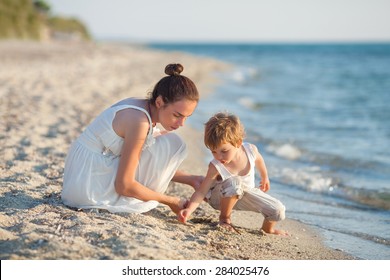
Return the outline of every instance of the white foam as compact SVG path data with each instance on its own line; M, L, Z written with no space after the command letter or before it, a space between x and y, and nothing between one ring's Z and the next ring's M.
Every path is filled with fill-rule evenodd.
M295 160L301 157L302 153L298 148L290 144L284 144L280 146L272 145L270 145L267 149L268 151L273 153L280 157L291 160Z
M255 103L253 99L248 97L243 97L238 100L239 104L247 108L252 109L255 107Z
M242 84L246 82L247 80L252 79L258 76L258 73L256 69L254 68L241 68L237 69L233 72L232 72L231 76L234 81Z
M235 71L234 73L233 71L232 78L233 80L237 82L242 83L245 81L245 74L241 71Z
M276 176L282 181L286 183L295 185L308 190L318 192L329 191L333 191L337 187L334 183L332 178L321 173L315 168L308 167L306 168L302 168L298 169L294 168L284 168L278 171L277 174L273 174Z

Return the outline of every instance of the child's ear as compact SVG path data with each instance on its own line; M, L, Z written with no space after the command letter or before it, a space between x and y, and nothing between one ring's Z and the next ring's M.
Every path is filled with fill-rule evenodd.
M241 147L241 146L243 142L241 139L239 142L238 140L237 147L237 148Z

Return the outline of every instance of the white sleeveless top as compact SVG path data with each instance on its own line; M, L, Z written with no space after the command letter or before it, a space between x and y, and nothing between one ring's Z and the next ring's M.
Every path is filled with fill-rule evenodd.
M215 159L214 159L210 162L214 165L221 176L223 181L231 177L239 177L243 185L248 188L255 188L255 162L256 156L252 149L250 144L245 142L244 142L242 146L243 146L249 161L250 165L250 168L249 173L243 176L238 176L230 173L223 164L219 161Z

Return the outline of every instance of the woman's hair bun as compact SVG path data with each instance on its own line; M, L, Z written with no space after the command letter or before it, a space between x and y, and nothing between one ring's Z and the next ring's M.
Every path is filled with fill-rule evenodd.
M180 75L180 74L184 69L184 67L180 64L168 64L165 68L165 73L168 75L172 76L176 76Z

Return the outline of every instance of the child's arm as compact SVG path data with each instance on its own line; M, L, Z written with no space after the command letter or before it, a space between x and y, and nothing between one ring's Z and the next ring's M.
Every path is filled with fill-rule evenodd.
M267 170L265 163L265 162L262 156L255 145L251 144L253 150L256 156L255 163L256 167L259 172L261 177L260 188L262 191L267 192L270 188L270 183Z
M199 188L194 192L188 204L185 209L182 209L178 214L178 220L184 223L187 221L190 216L196 209L203 200L207 194L212 185L215 183L218 174L219 174L217 170L214 165L210 163L209 166L206 176Z

